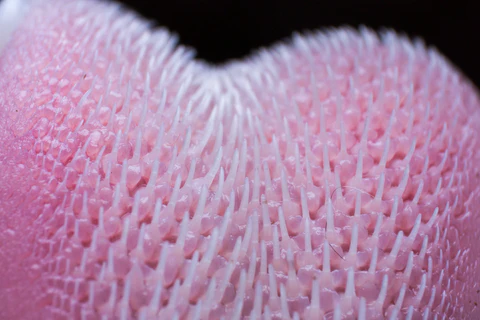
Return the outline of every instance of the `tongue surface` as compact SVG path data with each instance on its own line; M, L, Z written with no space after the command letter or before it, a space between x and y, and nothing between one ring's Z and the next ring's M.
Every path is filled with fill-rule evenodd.
M479 100L473 87L439 54L391 33L379 37L367 30L356 31L344 29L302 37L260 53L249 60L214 69L194 60L190 51L177 45L167 31L151 29L146 22L108 2L47 0L41 3L34 1L0 57L0 319L101 318L180 319L259 318L351 319L416 318L476 318L478 314L478 230L480 201Z

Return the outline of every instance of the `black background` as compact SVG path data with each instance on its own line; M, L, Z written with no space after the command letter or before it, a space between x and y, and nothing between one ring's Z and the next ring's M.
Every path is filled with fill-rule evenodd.
M242 58L253 50L287 38L295 31L311 30L343 25L358 26L362 24L377 30L384 26L407 34L412 37L418 36L424 39L427 44L435 46L479 86L480 82L480 49L478 49L480 40L480 11L476 9L475 1L452 0L448 1L430 1L346 0L342 1L330 0L176 0L165 1L144 0L122 0L121 2L160 25L165 26L180 36L180 42L196 49L198 57L212 63L220 64L229 60Z

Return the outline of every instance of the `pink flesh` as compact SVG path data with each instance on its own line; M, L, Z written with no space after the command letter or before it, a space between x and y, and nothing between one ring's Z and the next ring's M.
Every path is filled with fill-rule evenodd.
M341 30L295 38L291 44L277 46L246 61L215 69L195 61L183 47L176 47L166 31L151 31L143 21L111 4L86 1L47 0L33 6L0 57L0 319L94 319L98 318L181 319L322 319L434 319L480 318L478 223L480 203L480 102L474 89L441 55L391 33L379 38L369 31Z

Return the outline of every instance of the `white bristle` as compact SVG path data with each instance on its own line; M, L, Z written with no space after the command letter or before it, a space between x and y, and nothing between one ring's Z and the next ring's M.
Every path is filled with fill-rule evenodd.
M396 258L399 252L402 245L403 236L403 231L400 231L397 235L396 239L392 248L390 255L392 258Z
M366 301L364 297L360 298L358 313L358 320L365 320L367 319L366 312Z
M353 268L350 268L347 273L347 279L345 292L345 296L350 298L355 297L355 285L354 272Z
M325 272L329 272L331 271L330 266L330 245L328 241L326 240L324 241L323 256L323 266L322 271Z
M278 298L277 283L276 279L275 278L275 272L273 267L270 263L268 266L268 269L269 285L270 291L270 300L274 301L273 300Z

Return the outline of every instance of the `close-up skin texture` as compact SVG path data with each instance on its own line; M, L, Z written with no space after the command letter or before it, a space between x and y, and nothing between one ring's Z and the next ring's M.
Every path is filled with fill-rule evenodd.
M152 28L148 22L113 3L90 0L6 0L0 12L9 5L17 27L0 32L0 182L0 319L476 319L480 318L479 226L480 222L480 101L476 88L437 51L392 32L378 34L371 30L342 28L295 36L242 60L215 67L194 59L194 52L178 44L167 30Z

